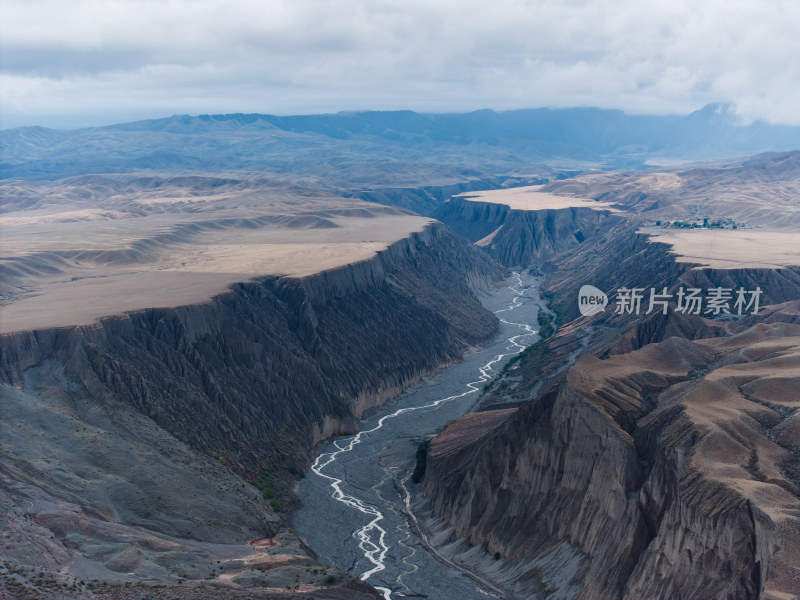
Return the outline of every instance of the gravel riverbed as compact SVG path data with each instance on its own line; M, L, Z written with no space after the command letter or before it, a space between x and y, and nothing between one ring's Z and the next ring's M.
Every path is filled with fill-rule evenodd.
M412 386L363 421L358 434L339 438L319 448L319 457L297 489L304 506L292 514L292 524L323 562L333 564L378 588L386 600L413 597L475 599L497 597L497 593L439 559L420 542L417 531L403 510L403 495L400 483L413 470L418 444L441 429L448 421L458 418L475 407L485 384L501 370L506 361L526 346L536 341L537 316L541 303L538 291L539 279L516 272L502 287L481 297L482 304L501 319L500 332L489 344L466 355L462 361Z

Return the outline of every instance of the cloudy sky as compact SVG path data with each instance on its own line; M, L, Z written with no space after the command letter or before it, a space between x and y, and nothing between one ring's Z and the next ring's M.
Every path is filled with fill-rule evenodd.
M369 109L408 109L437 112L534 107L599 106L639 113L687 113L710 102L733 102L743 120L763 119L775 123L800 124L800 2L794 0L219 0L2 0L0 7L0 63L0 128L32 124L67 128L178 114L249 112L299 114Z

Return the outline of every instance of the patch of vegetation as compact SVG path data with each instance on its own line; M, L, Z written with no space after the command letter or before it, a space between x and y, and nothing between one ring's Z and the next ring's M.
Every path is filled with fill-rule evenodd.
M555 320L554 324L556 329L557 329L567 322L566 315L559 310L559 306L556 300L555 295L551 292L541 292L542 299L546 301L549 309L555 316Z
M257 479L252 482L254 486L258 488L262 493L263 497L268 500L274 498L274 490L271 485L271 482L269 483L261 479Z
M553 307L552 310L555 315L555 322L554 322L556 330L562 326L567 322L567 318L565 314L561 313L556 307Z
M250 483L255 487L261 491L263 497L277 513L285 514L290 511L295 501L295 497L288 484L290 480L288 473L284 470L275 465L260 469L255 476L250 479Z
M663 222L658 220L655 226L663 226L668 228L687 229L737 229L744 224L737 223L731 218L712 220L708 217L704 217L702 220L698 218L693 221L687 221L679 220Z
M411 477L411 478L414 483L418 483L423 479L426 469L427 455L430 443L427 439L419 444L416 455L416 465Z
M288 472L294 476L300 478L304 478L306 475L305 471L298 467L294 464L292 464L287 467Z
M551 337L555 332L555 328L554 328L551 316L547 313L540 310L537 316L537 320L539 327L539 335L541 339L545 339Z

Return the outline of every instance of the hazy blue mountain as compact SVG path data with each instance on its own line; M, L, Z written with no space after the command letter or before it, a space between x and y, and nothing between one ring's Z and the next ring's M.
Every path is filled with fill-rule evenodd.
M311 178L335 188L439 184L506 173L510 175L531 175L531 165L558 165L562 168L615 167L637 168L652 158L696 160L800 148L800 127L773 126L760 122L740 126L727 105L710 105L687 116L635 116L618 111L593 108L519 110L503 112L485 110L461 114L425 114L408 111L346 113L282 117L256 114L178 116L71 131L59 131L38 127L24 127L0 131L1 154L0 177L52 179L79 174L136 170L161 171L214 171L267 172L299 178Z

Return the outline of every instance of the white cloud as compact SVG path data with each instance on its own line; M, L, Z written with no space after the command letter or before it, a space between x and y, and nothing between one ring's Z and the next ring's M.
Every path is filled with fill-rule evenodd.
M282 114L360 109L404 108L439 111L592 105L643 113L683 113L714 101L734 102L743 118L800 124L800 63L800 4L793 0L767 2L756 0L657 1L441 0L436 2L413 0L224 0L5 0L0 28L3 73L0 87L3 127L39 123L56 126L86 125L177 113L220 112L269 112Z

